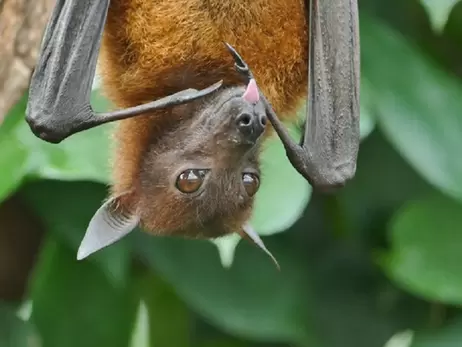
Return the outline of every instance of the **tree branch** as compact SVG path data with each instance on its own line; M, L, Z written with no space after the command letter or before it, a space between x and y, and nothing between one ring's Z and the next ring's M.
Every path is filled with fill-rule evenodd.
M9 110L21 97L28 87L30 78L37 58L43 32L55 1L56 0L0 0L0 111L0 124Z

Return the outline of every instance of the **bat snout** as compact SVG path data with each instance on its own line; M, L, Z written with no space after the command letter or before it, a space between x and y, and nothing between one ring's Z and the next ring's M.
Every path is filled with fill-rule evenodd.
M267 123L267 119L266 115L261 115L254 113L243 112L236 117L236 124L237 128L244 139L254 142L262 135L265 129Z

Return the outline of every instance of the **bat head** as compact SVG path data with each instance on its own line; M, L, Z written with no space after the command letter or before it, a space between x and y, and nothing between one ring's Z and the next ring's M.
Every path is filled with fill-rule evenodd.
M249 216L254 197L260 187L260 173L258 159L260 144L266 125L266 116L264 106L259 102L257 85L253 82L246 87L233 87L224 89L210 97L176 107L172 109L172 117L185 120L179 122L152 143L144 158L140 172L139 188L137 194L136 210L144 229L153 233L207 238L221 236L232 231L234 220L245 221Z
M259 237L248 224L255 196L260 186L259 152L267 122L265 107L259 96L259 92L255 80L251 79L246 86L234 86L222 89L211 95L186 104L173 107L171 116L182 121L176 122L158 138L153 139L141 165L138 185L134 190L123 195L112 197L98 210L91 221L79 251L78 259L82 259L92 253L115 242L130 232L138 225L151 234L177 236L193 238L214 238L235 232L253 242L272 257Z

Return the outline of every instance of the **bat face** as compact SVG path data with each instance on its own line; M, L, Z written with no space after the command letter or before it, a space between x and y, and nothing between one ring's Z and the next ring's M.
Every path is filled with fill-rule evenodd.
M258 158L261 139L266 126L266 116L264 106L255 95L256 86L250 85L246 88L236 87L222 90L206 99L177 107L171 112L179 112L185 120L153 143L145 156L141 169L136 208L143 230L156 234L179 235L189 237L216 237L236 231L236 225L241 226L249 217L254 197L260 187L260 174Z

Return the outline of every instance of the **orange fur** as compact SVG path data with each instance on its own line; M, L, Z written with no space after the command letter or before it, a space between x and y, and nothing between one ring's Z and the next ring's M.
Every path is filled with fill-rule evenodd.
M203 88L221 79L227 84L242 84L243 80L234 70L234 62L222 41L230 43L245 60L253 72L261 89L282 119L287 119L292 115L307 91L307 54L308 42L304 0L111 0L100 56L100 70L102 74L104 90L117 107L130 107L153 100L186 88ZM113 193L118 194L137 186L137 176L142 158L149 145L150 139L163 129L165 122L176 121L170 110L161 110L148 116L132 118L119 122L115 134L114 182Z

